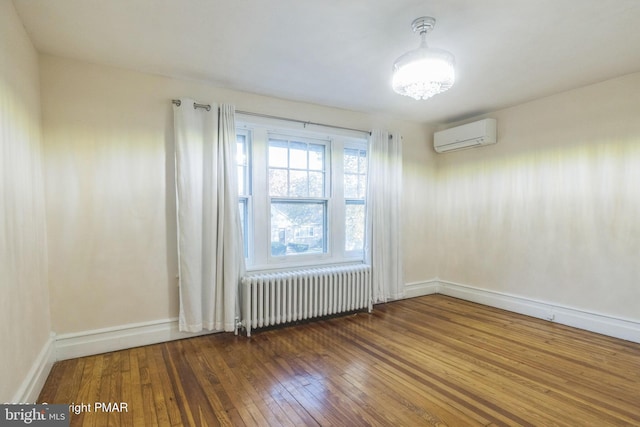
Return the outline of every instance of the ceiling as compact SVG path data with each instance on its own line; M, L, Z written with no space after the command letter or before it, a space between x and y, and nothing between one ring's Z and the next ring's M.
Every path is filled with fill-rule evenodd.
M314 0L12 0L38 52L169 76L207 81L214 85L243 91L370 113L384 113L419 122L442 123L454 121L634 72L640 71L640 0ZM413 19L422 15L434 16L438 22L427 38L429 46L446 49L455 54L457 79L453 88L428 100L418 101L395 94L390 88L391 66L396 58L420 43L409 27Z

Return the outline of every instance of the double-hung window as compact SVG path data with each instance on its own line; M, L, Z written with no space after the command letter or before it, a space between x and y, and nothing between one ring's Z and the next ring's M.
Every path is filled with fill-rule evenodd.
M328 209L329 194L326 159L329 149L328 144L322 141L316 141L305 138L268 134L268 193L270 217L270 257L285 257L305 254L327 254Z
M360 148L356 147L344 148L343 175L344 184L345 236L345 252L355 254L362 253L364 247L365 225L365 204L367 176L367 154L366 149Z
M274 268L362 260L363 256L367 170L366 139L330 133L313 133L300 129L286 129L241 122L237 128L239 201L243 226L245 255L249 269Z

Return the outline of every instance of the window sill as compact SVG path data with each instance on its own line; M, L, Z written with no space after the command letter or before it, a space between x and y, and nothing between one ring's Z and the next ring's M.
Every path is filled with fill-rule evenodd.
M364 263L363 258L352 258L353 259L330 260L332 259L312 262L286 262L275 264L268 264L247 266L246 271L251 273L260 272L268 272L273 271L273 272L289 270L301 269L319 267L331 265L340 265Z

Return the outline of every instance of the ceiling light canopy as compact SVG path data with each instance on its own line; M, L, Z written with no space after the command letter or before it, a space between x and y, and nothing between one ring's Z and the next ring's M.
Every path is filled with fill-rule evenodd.
M445 50L429 48L426 42L426 35L434 28L436 20L431 17L419 17L412 22L412 30L421 36L421 43L419 47L406 53L398 58L393 65L393 73L392 86L394 91L402 95L409 96L417 100L429 98L448 89L453 85L455 80L454 57L451 53Z

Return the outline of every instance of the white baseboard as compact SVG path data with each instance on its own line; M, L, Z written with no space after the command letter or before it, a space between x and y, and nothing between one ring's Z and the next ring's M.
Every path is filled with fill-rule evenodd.
M424 282L407 284L407 297L425 295L437 293L485 305L510 311L609 336L640 343L640 322L582 310L550 303L474 287L438 279L434 279Z
M31 403L35 402L44 384L55 361L113 351L214 333L210 331L198 333L187 333L179 332L177 319L166 319L155 321L123 325L114 327L53 336L47 341L21 386L14 396L13 402ZM517 296L474 287L435 278L427 281L408 283L405 288L405 297L409 298L433 294L441 294L542 319L634 342L640 343L640 322L599 314Z
M122 325L114 327L68 334L58 335L55 340L56 360L62 360L120 350L163 342L215 333L214 331L205 331L198 333L187 333L178 331L178 319L166 319L155 321Z
M407 283L405 286L405 298L410 298L428 295L439 293L440 283L437 279L432 279L427 281Z
M55 341L52 335L47 340L37 357L20 387L13 397L12 403L35 403L47 379L55 360Z

